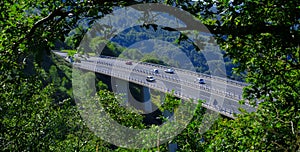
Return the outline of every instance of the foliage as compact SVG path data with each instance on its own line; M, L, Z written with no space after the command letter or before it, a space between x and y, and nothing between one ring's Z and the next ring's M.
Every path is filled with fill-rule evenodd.
M122 51L122 53L117 57L128 59L140 61L141 59L142 57L143 59L143 55L139 50L135 49L124 49L124 51Z
M227 63L228 67L234 67L237 75L246 71L245 79L250 85L244 89L244 98L254 105L262 100L256 113L243 114L234 120L220 119L210 131L202 137L196 130L200 124L201 111L181 134L173 141L178 143L181 151L195 151L195 147L199 150L224 151L258 151L262 150L275 151L298 151L300 146L299 125L300 90L299 47L299 18L300 10L298 1L237 0L233 1L225 0L209 0L193 2L186 0L166 0L165 3L186 10L194 15L205 24L215 36L227 56L232 59L234 65ZM128 5L139 3L138 1L49 1L9 1L5 0L0 2L0 23L1 27L0 44L0 115L0 141L1 149L5 151L35 151L39 150L48 151L109 151L113 146L95 136L81 119L71 96L57 97L57 93L71 92L68 78L60 75L59 71L69 72L65 66L57 65L43 69L45 55L49 55L51 49L76 49L85 33L93 24L96 20L109 13L114 9ZM141 117L136 121L127 121L136 115L113 109L106 109L112 112L121 112L125 119L121 121L124 125L135 125L143 127L140 123ZM107 106L117 107L117 101L112 93L102 91L100 100L108 102ZM121 52L115 44L108 44L106 48L108 53L115 55ZM168 37L171 42L175 41L184 46L184 40ZM167 143L153 150L167 150ZM195 62L199 57L195 52L190 54ZM206 68L198 68L199 71L206 71ZM198 143L204 139L203 147ZM69 46L61 45L65 41ZM120 52L112 52L108 50L116 50ZM103 85L99 84L100 88L105 88ZM186 20L177 16L180 20ZM95 44L101 41L95 40ZM112 101L112 106L108 101Z
M299 150L299 129L299 109L300 104L299 95L299 41L300 37L299 32L299 17L300 10L298 1L270 1L246 0L230 1L226 0L216 1L211 0L189 3L186 1L174 1L170 0L165 2L177 6L197 16L209 29L215 36L222 49L226 51L225 55L231 58L236 65L233 70L238 74L246 72L245 79L250 85L244 89L244 98L254 105L260 103L259 107L256 113L240 115L236 120L221 120L211 132L209 150L216 151L229 151L233 150L242 151L256 150L281 151L295 151Z
M139 129L145 128L144 124L142 123L143 121L143 116L139 114L138 114L137 110L133 109L128 110L128 109L124 107L121 107L119 106L123 104L119 102L125 102L121 100L112 93L107 91L100 90L99 93L98 92L100 98L99 101L105 109L107 113L109 113L112 118L116 121L123 126L129 127L132 128L141 128Z
M1 27L0 44L0 101L0 144L1 150L6 151L89 151L96 149L102 151L107 151L110 145L97 138L85 125L80 116L70 96L66 98L57 97L57 93L64 93L69 92L65 87L70 83L67 78L63 77L59 74L60 70L68 73L65 66L59 65L52 65L44 62L45 56L49 54L51 49L55 49L55 44L64 40L65 35L73 28L77 27L79 15L92 17L99 12L91 13L90 9L100 10L104 14L109 12L113 3L107 1L105 6L100 3L98 4L94 1L83 1L79 3L74 1L64 1L64 3L57 1L49 1L45 2L41 1L7 1L5 0L0 2L0 23ZM43 67L48 67L45 71ZM78 33L77 37L82 36Z
M211 30L218 38L218 42L226 52L226 55L233 59L233 63L239 63L235 69L237 73L247 71L246 80L250 85L244 89L244 97L254 105L259 101L263 101L257 111L258 113L241 115L238 119L230 121L220 121L218 129L214 131L215 137L211 139L212 143L211 148L215 151L225 151L234 149L239 150L266 150L275 151L279 150L286 151L294 151L299 150L299 114L300 99L299 82L299 51L299 11L299 2L293 1L288 2L278 1L226 1L212 2L218 11L207 10L213 7L212 4L200 18L207 23ZM219 17L219 21L215 19Z
M74 55L75 53L76 55L77 50L62 50L60 51L68 54L66 55L73 57Z
M44 80L48 77L34 76L24 76L21 72L16 75L7 76L1 76L2 81L1 94L0 113L1 111L1 149L5 151L20 151L24 150L29 151L43 150L47 151L54 150L71 150L80 149L80 145L87 136L81 136L80 132L84 130L88 131L83 125L79 115L75 107L71 106L72 104L70 98L62 100L56 102L54 96L55 91L54 84L51 83L44 87L42 80ZM36 73L45 74L44 70L36 70ZM73 142L74 138L78 138L78 142ZM69 143L68 145L61 144L64 142ZM67 136L73 136L72 140ZM53 82L58 82L57 79Z
M265 102L260 105L257 113L246 114L241 116L234 120L223 120L219 121L215 127L219 129L209 131L207 136L207 140L212 141L209 146L208 150L215 151L228 151L233 149L238 151L242 151L246 150L255 151L265 150L270 151L297 151L299 147L299 134L296 132L299 132L299 127L292 122L299 122L299 117L292 109L288 108L281 108L281 113L278 107L269 102Z

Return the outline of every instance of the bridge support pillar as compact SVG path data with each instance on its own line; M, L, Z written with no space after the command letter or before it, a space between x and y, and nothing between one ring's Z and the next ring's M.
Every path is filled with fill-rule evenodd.
M113 87L117 88L115 90L116 93L121 95L124 102L124 105L128 105L128 93L131 93L127 90L129 90L129 83L126 81L119 79L115 79L115 85Z
M152 104L150 90L148 87L143 86L136 84L130 84L129 89L129 97L128 101L131 106L138 110L143 114L147 114L153 112L152 108Z
M142 88L143 100L142 102L143 106L143 110L145 114L153 112L152 111L152 104L151 99L150 88L146 87L143 86Z
M116 88L114 90L116 93L121 95L124 102L123 104L127 106L131 106L138 110L140 110L142 114L147 114L152 112L152 104L151 99L150 88L136 84L132 84L127 81L115 78L114 79L114 83L112 87Z

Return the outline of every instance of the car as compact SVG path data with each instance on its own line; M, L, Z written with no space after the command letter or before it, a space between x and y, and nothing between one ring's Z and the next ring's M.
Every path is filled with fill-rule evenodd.
M130 61L128 61L124 64L128 65L132 65L132 62Z
M174 70L170 68L166 70L163 70L167 73L173 74L174 72Z
M146 80L149 82L151 82L155 81L155 78L152 76L147 76Z
M71 56L68 56L67 60L68 59L70 63L74 63L74 61L72 57Z
M201 84L205 84L205 80L201 78L198 78L198 82Z
M154 69L153 71L156 75L157 74L159 73L158 69Z

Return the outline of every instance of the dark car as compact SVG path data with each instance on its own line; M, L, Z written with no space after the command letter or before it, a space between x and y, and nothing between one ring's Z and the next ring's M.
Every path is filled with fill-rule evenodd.
M132 62L130 61L128 61L124 64L128 65L132 65Z
M159 73L158 69L154 69L153 71L156 75L157 74Z
M201 78L198 78L198 82L201 84L205 84L205 80Z

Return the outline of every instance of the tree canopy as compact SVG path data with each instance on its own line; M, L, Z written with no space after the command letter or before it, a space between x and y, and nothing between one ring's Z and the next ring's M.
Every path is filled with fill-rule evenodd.
M126 1L87 0L79 1L70 0L58 1L51 1L29 0L25 1L15 0L11 1L3 0L0 4L0 96L0 148L5 151L34 151L38 150L53 151L106 151L110 150L121 151L131 151L110 144L100 139L89 130L81 118L72 96L70 66L53 55L50 50L59 49L76 49L84 35L91 27L95 21L119 8L145 2L136 0ZM161 3L182 9L192 14L206 26L215 38L227 57L233 61L235 74L242 75L249 85L243 90L243 97L253 105L258 105L257 112L238 115L236 119L221 118L204 134L199 133L200 124L202 120L202 109L197 110L194 118L182 133L169 143L177 142L179 151L197 151L201 150L214 151L299 151L300 147L300 55L299 43L300 39L300 1L260 0L201 0L197 1L181 0L171 0L161 1L151 0L146 2ZM134 125L144 127L141 123L142 117L121 110L117 111L122 114L121 123L129 126ZM98 83L103 90L97 93L102 95L99 101L112 101L110 106L118 109L116 96L103 87L102 83ZM168 144L163 144L151 150L167 151ZM178 19L185 21L179 14ZM112 44L107 48L115 48Z

